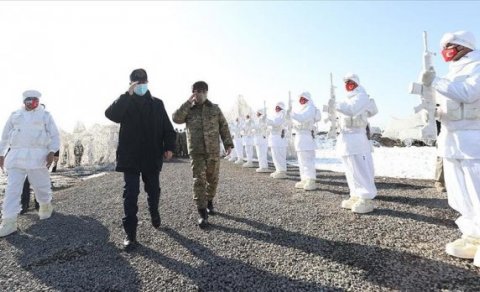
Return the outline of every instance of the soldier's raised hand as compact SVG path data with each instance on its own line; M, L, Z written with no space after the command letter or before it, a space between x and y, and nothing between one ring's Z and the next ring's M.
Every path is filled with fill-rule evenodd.
M193 105L197 102L197 98L196 93L195 91L190 97L188 100L189 103Z
M133 82L131 83L128 91L129 93L129 95L133 95L134 91L135 88L138 83L138 81Z
M423 72L422 79L422 81L423 85L427 86L427 87L432 85L433 80L435 79L436 75L435 71L433 67L430 67L428 71Z
M328 103L328 106L329 110L335 110L336 106L336 103L334 99L330 99Z

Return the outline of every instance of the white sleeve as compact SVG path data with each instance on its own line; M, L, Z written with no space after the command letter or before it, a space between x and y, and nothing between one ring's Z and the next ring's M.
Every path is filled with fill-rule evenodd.
M284 122L284 117L280 116L277 116L273 119L266 119L267 125L276 127L281 126Z
M291 112L291 118L301 123L305 121L312 120L315 118L316 110L317 109L313 106L309 106L309 107L306 111L299 113Z
M57 127L54 121L52 116L49 113L46 123L46 130L50 138L49 152L56 152L59 150L60 146L60 141L59 132Z
M9 144L9 140L10 134L13 128L12 120L12 116L11 114L5 125L2 134L0 144L0 156L5 156L10 146Z
M448 79L440 78L435 78L432 84L432 87L441 94L448 98L458 102L467 103L472 103L480 99L480 73L478 69L477 72L469 77L463 81L449 81Z
M352 98L347 99L336 104L336 110L341 113L347 116L355 116L362 112L365 108L369 106L369 102L370 102L368 95L363 93L359 93Z

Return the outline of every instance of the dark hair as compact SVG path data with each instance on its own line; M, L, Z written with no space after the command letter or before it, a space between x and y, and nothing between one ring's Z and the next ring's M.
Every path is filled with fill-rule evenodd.
M206 82L202 81L196 81L192 86L192 92L196 90L199 91L208 91L208 84Z
M137 81L140 82L144 82L148 81L148 77L146 71L143 69L134 69L130 75L130 81L133 82Z

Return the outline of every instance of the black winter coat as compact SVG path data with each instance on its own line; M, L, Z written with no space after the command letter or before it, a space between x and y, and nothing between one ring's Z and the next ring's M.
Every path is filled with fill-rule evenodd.
M105 111L105 116L112 121L116 123L120 123L119 140L116 156L117 164L116 171L123 172L144 172L161 171L163 163L163 155L165 151L174 151L175 145L176 133L166 112L163 102L159 99L151 96L150 90L145 95L139 96L135 94L131 95L127 92L114 101Z

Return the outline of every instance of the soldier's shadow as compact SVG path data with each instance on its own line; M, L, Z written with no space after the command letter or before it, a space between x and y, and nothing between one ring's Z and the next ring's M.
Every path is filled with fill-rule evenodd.
M479 287L480 283L477 273L446 263L422 257L411 253L369 245L324 239L296 232L289 231L282 228L268 225L254 220L221 213L216 213L222 218L244 224L257 230L249 230L213 224L211 228L251 239L286 247L300 250L307 253L312 253L332 261L347 265L363 271L362 278L366 281L391 289L414 288L419 290L442 289L460 289L454 285L460 283L472 287Z
M380 208L376 208L373 213L363 214L366 216L375 216L380 215L384 216L395 217L403 219L409 219L430 224L443 226L448 228L455 229L456 225L454 221L450 219L439 218L425 215L398 210Z
M27 229L6 237L7 241L19 251L18 258L19 265L52 289L63 291L67 290L76 291L94 290L125 291L139 291L137 273L126 260L119 256L119 251L113 243L109 242L109 230L97 220L92 217L67 215L55 212L52 217L46 220L39 221Z
M432 209L436 208L441 209L450 209L447 198L430 198L397 196L391 196L379 195L374 199L381 201L405 204L413 206L424 206Z
M293 279L287 277L283 275L273 273L255 267L245 262L232 258L223 257L218 255L214 252L197 241L186 237L176 231L169 228L161 229L178 243L190 252L194 256L204 262L199 266L194 266L176 259L168 257L155 250L143 245L138 247L135 253L151 260L175 273L180 274L190 279L196 284L198 291L272 291L305 290L320 291L325 290L332 291L341 289L316 283Z

